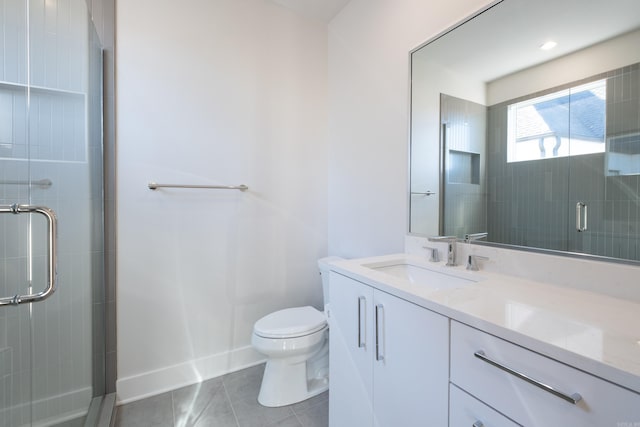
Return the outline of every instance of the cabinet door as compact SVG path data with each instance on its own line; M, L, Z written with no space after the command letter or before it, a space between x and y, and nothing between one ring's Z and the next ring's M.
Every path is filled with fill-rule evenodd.
M329 418L331 427L372 426L372 369L374 344L372 319L373 288L331 271L330 280L330 404Z
M374 384L374 425L382 427L409 426L446 426L448 421L448 378L449 336L448 319L445 317L386 293L376 290L374 294L374 341L377 335L377 347L372 349Z

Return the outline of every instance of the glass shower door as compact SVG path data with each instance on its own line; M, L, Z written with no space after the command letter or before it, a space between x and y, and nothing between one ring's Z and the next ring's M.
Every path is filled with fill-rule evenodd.
M57 290L47 298L37 302L0 305L0 426L56 426L68 422L81 423L94 396L103 394L103 384L98 379L103 369L99 355L102 350L100 293L103 283L103 254L101 107L101 52L83 0L0 0L2 49L0 84L0 205L46 206L57 213ZM36 213L10 213L0 214L0 298L39 293L50 283L47 270L51 252L46 218Z
M640 227L640 185L640 68L636 65L610 71L600 79L583 86L575 95L571 147L573 153L571 166L570 207L575 214L575 226L569 234L569 251L627 260L640 261ZM590 145L597 148L585 155L579 155ZM580 114L581 103L586 105L582 108L586 113Z

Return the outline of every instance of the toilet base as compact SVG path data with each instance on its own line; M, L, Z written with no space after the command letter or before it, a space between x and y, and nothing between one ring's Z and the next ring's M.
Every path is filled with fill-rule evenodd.
M293 404L311 398L329 389L328 344L326 339L323 346L315 356L307 360L301 360L301 358L275 359L269 359L266 364L258 399L259 404L268 407L278 407Z

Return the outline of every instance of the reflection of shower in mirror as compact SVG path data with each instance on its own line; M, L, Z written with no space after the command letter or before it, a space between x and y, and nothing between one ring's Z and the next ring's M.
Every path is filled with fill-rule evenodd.
M423 235L456 235L462 239L465 234L489 231L488 243L592 255L609 259L640 260L640 211L636 208L640 203L640 51L640 3L623 0L596 2L587 9L572 0L553 1L553 15L545 1L504 0L412 53L411 181L410 232ZM589 228L577 233L575 205L579 202L589 207ZM439 203L429 202L412 193L438 187ZM542 52L539 48L551 32L558 45L553 49Z

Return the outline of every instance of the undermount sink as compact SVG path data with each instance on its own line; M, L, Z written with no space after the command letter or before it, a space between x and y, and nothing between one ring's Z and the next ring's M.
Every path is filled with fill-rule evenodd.
M435 290L440 289L454 289L463 287L478 282L476 280L460 277L442 272L433 270L416 265L404 262L388 263L381 264L377 263L364 266L389 275L398 278L406 280L411 283L426 286Z

